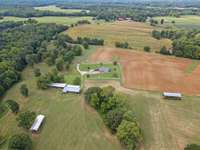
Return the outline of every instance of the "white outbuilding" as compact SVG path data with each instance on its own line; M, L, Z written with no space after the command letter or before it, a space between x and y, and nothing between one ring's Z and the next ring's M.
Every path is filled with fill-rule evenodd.
M77 85L66 85L63 90L63 93L80 93L81 89L81 87Z
M182 94L180 93L164 92L163 95L166 99L167 98L171 99L169 98L174 99L179 99L179 101L182 97Z
M48 85L50 86L48 87L57 88L63 88L67 85L64 83L52 83Z
M45 116L43 115L38 115L35 120L33 124L30 129L32 132L37 132L41 126L45 118Z

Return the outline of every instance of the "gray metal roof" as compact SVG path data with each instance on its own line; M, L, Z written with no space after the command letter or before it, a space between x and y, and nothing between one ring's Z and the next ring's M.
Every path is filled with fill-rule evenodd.
M103 67L105 66L98 68L98 71L103 72L110 72L111 69L107 67Z

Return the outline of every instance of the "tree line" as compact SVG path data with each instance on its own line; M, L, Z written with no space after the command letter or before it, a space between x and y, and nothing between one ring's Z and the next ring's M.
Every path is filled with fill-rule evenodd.
M112 133L116 135L122 144L127 147L128 150L133 150L139 147L141 142L142 142L142 136L140 127L138 122L133 111L128 108L125 102L126 98L125 96L120 94L116 92L114 88L110 86L102 88L96 87L92 87L88 89L85 93L85 99L88 104L92 107L96 109L102 117L105 123L111 131Z
M20 80L20 72L24 69L27 64L32 65L33 63L37 63L41 61L42 61L42 55L44 52L45 47L43 46L45 42L51 41L54 35L63 31L67 29L67 27L59 25L53 24L45 24L25 23L27 24L23 25L13 28L9 28L0 32L0 95L3 95L7 89L8 89L15 83ZM16 23L13 22L14 26ZM11 24L13 23L8 23Z
M51 11L45 10L37 10L32 7L24 6L12 6L8 7L9 6L5 7L0 7L0 16L8 16L23 17L27 18L31 17L35 17L50 16L78 16L76 17L81 16L91 16L91 15L84 11L72 13L58 12Z
M189 31L179 30L174 31L172 30L168 30L158 31L154 30L152 33L152 36L157 39L166 38L170 39L174 42L172 42L172 47L171 51L164 47L161 48L160 53L165 54L178 56L176 57L182 57L194 59L200 59L200 38L199 33L200 35L200 30L193 30Z

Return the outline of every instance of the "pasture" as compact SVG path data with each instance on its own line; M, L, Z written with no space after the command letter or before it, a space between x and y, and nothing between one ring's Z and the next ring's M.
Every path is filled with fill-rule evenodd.
M199 62L195 62L189 59L170 57L172 56L162 56L158 54L151 54L142 52L130 51L125 51L121 49L111 48L99 48L91 57L91 62L95 63L103 61L106 62L110 62L114 57L118 57L123 69L123 86L127 88L136 89L156 91L162 91L181 92L187 94L196 95L200 95L200 78L199 80L200 72L200 67Z
M168 17L155 17L154 19L159 21L159 23L162 18L163 20L164 18L165 22L162 26L161 24L162 27L175 28L190 29L199 29L200 27L200 16L188 15L186 16L180 16L179 18L167 16ZM175 21L175 24L172 24L172 21Z
M143 50L144 46L150 46L153 52L154 51L159 51L162 46L171 47L171 41L167 39L157 40L153 38L152 39L151 33L154 28L149 25L144 23L135 22L121 21L123 22L115 21L117 22L105 23L96 23L89 25L84 25L72 28L70 30L66 31L66 34L70 34L69 35L74 38L80 37L101 38L105 40L105 45L110 47L114 47L115 46L115 42L128 42L131 47L135 50Z
M61 17L55 16L46 16L44 17L32 17L32 19L34 19L38 21L40 23L53 23L65 25L70 25L76 23L81 20L87 20L91 21L92 19L92 17L69 17L59 16ZM24 21L28 19L28 18L13 17L9 16L10 17L4 17L4 19L0 20L0 22L7 21Z
M148 150L183 150L185 146L189 143L195 143L200 144L200 138L199 136L200 132L199 128L200 124L200 102L199 97L191 96L186 96L185 94L183 100L180 101L163 99L160 92L150 92L138 90L132 90L122 87L118 82L114 81L97 81L91 80L86 82L87 87L94 86L98 86L100 87L110 85L115 86L116 90L124 93L130 96L127 102L130 107L134 111L142 129L142 133L144 138L144 144L141 149Z
M34 7L34 9L38 10L47 11L60 12L68 14L77 13L79 13L83 10L79 9L63 9L54 5L50 5L48 6Z
M45 122L41 130L40 134L36 135L32 135L29 133L32 137L34 145L34 149L41 150L47 149L49 150L53 150L57 149L62 150L68 149L73 150L85 150L90 149L99 150L103 149L112 150L121 150L123 149L116 138L117 137L112 136L105 126L100 116L92 109L85 104L84 100L82 95L66 94L62 94L61 90L57 89L39 90L36 86L36 79L33 74L33 67L27 67L22 74L22 82L18 83L9 90L3 99L3 101L9 99L13 99L17 101L20 105L20 111L31 110L29 111L34 111L38 114L44 114L46 118ZM7 114L0 118L0 122L1 126L0 131L0 135L4 136L8 138L12 135L16 133L26 132L17 126L16 116L9 111ZM28 87L30 92L30 97L25 98L19 93L19 88L22 83L26 83ZM41 69L42 73L48 72L52 67L48 67L47 65L42 63L34 66ZM7 149L7 143L0 148ZM62 72L65 74L70 75L71 71L69 72Z

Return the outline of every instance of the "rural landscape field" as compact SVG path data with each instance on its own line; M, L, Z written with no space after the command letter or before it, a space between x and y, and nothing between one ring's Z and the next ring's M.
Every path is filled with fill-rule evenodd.
M129 42L131 48L135 50L143 50L144 45L145 46L149 46L151 47L153 51L159 51L162 46L165 46L169 48L171 47L171 41L167 39L163 39L159 41L151 37L151 33L154 28L147 24L143 23L133 22L124 21L122 22L102 23L99 24L85 25L79 27L73 28L66 32L73 38L82 37L94 37L101 38L105 39L105 45L109 47L114 47L115 42L121 41L125 42Z
M57 1L53 0L33 1L26 0L4 1L0 2L0 150L106 150L200 150L200 77L200 29L200 2L181 0L175 3L168 1L123 1L88 1L84 2L80 0L75 2L66 0Z

